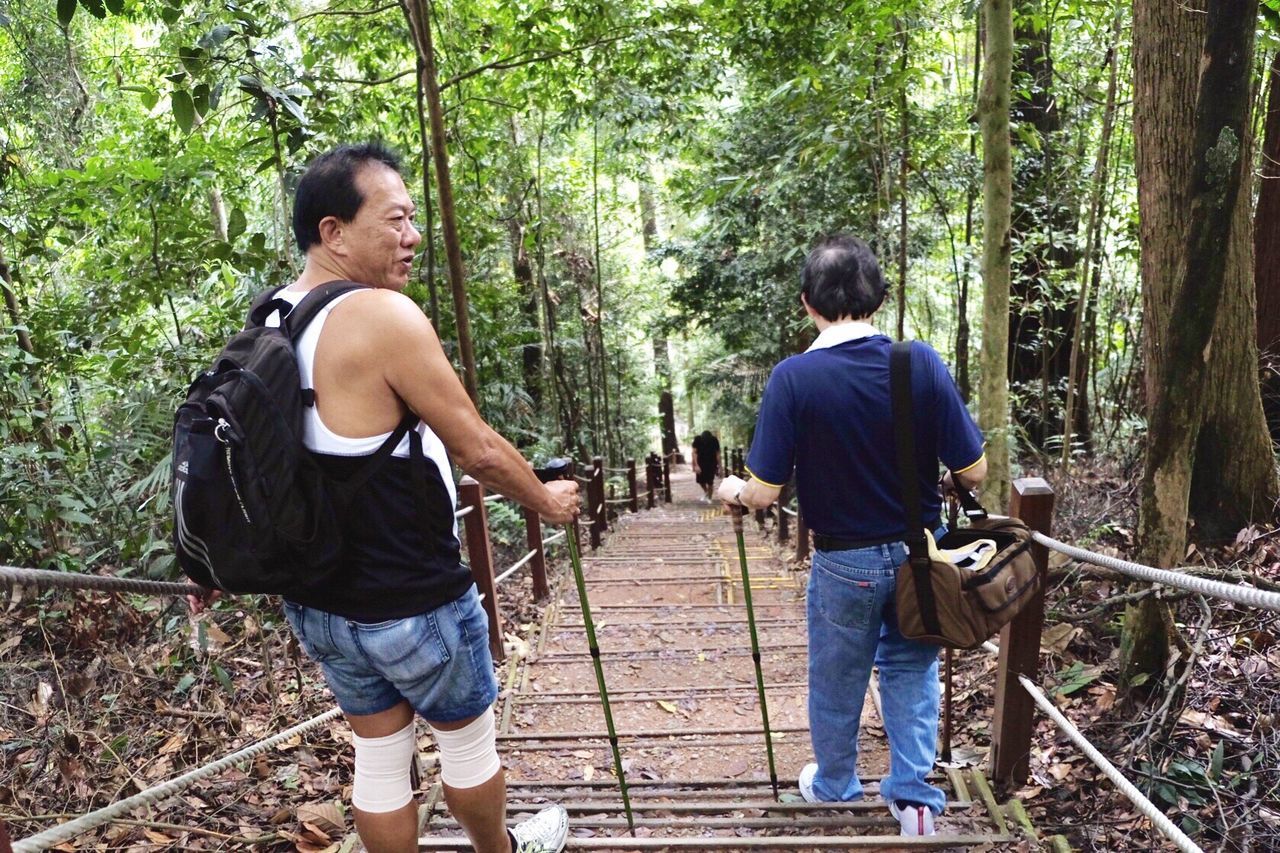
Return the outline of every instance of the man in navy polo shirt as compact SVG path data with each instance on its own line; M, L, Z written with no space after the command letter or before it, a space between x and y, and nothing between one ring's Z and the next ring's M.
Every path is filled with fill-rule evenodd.
M801 510L814 535L815 550L807 594L809 637L809 710L812 747L817 761L804 767L799 780L801 794L810 802L858 800L864 791L856 771L858 724L873 663L879 670L885 729L891 753L890 771L880 788L904 835L933 835L933 818L945 808L944 792L925 781L935 759L939 710L938 647L904 639L898 631L894 599L897 568L906 558L889 383L890 340L868 322L884 300L886 287L874 255L863 241L844 234L824 239L808 256L802 274L801 301L820 333L811 348L776 365L766 387L748 461L750 481L726 480L719 495L728 502L761 509L771 504L794 471ZM920 524L940 533L939 459L965 489L976 487L987 473L982 438L939 355L919 341L911 346L912 399L921 497Z

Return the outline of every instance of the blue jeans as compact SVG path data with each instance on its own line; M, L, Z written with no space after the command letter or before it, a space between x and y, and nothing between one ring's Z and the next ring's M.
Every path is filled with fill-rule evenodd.
M360 623L330 613L284 601L284 614L307 655L318 662L340 708L348 715L369 715L387 710L405 699L426 721L442 723L458 722L480 715L492 705L499 691L489 647L488 621L474 583L467 592L453 601L419 615L376 623Z
M815 551L807 593L809 640L809 708L811 740L819 768L812 787L819 798L830 802L861 799L863 791L856 769L860 716L873 663L878 667L885 729L890 749L890 772L881 785L881 797L890 802L901 800L928 805L936 815L945 808L945 793L925 780L936 757L940 694L937 646L904 639L898 631L894 596L897 568L907 558L904 544L894 543L846 551Z

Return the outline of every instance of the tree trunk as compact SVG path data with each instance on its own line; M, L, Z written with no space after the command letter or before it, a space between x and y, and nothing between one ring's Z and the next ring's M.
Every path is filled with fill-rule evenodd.
M972 392L969 366L970 330L968 310L971 264L969 248L972 242L976 187L972 181L966 181L965 247L964 270L960 283L955 358L957 386L966 404L971 398ZM974 110L976 115L980 95L982 56L984 29L981 5L975 12L973 91ZM969 157L976 162L977 154L978 133L969 132Z
M1101 137L1096 158L1086 228L1086 246L1079 281L1079 295L1076 305L1074 334L1072 340L1067 393L1063 423L1071 426L1064 427L1060 464L1064 476L1068 472L1073 442L1073 432L1085 432L1080 427L1078 414L1083 415L1087 424L1087 404L1084 400L1087 376L1092 366L1080 361L1085 335L1089 329L1091 276L1097 271L1096 255L1100 255L1099 248L1105 191L1108 181L1109 155L1115 120L1118 85L1118 52L1122 26L1122 15L1117 11L1113 21L1111 42L1108 52L1109 74ZM1077 413L1077 395L1081 398Z
M437 334L441 334L439 300L435 271L434 223L431 186L432 176L432 157L428 123L428 111L426 105L425 64L419 56L416 80L416 107L421 153L423 200L425 255L421 263L420 277L424 278L428 289L430 317Z
M1280 241L1274 238L1280 231L1280 50L1272 60L1268 76L1269 97L1265 120L1261 162L1261 180L1254 222L1255 282L1257 329L1256 341L1263 361L1263 402L1273 441L1280 441Z
M605 313L602 278L603 266L601 239L598 180L599 174L599 150L598 127L598 116L593 118L592 196L593 204L594 232L595 300L596 316L595 330L603 413L602 422L606 464L619 461L615 455L611 428L612 420L608 377L609 367L603 329Z
M1015 33L1017 68L1016 90L1020 93L1013 105L1013 119L1020 126L1017 138L1032 136L1036 139L1019 157L1013 190L1012 239L1018 247L1020 260L1011 280L1010 349L1010 381L1026 404L1013 412L1034 447L1043 449L1049 440L1061 434L1061 409L1070 359L1069 336L1074 320L1074 307L1065 293L1061 274L1076 264L1074 241L1077 223L1073 204L1067 202L1058 177L1061 121L1054 90L1051 30L1048 26L1034 27L1029 18Z
M1010 485L1008 356L1010 271L1010 231L1012 180L1009 121L1013 36L1011 0L984 0L986 25L986 66L978 113L983 136L984 192L983 276L984 286L979 421L987 440L988 474L984 489L988 505L1003 507L1008 503Z
M1161 241L1171 265L1151 270L1144 240L1143 277L1148 304L1159 306L1160 313L1148 313L1148 382L1150 407L1147 456L1141 491L1139 541L1142 560L1170 568L1183 558L1190 498L1200 436L1223 446L1220 462L1229 463L1249 452L1236 424L1228 431L1201 429L1224 414L1215 411L1212 384L1221 373L1211 363L1220 347L1235 348L1244 324L1249 348L1256 346L1252 320L1230 312L1232 276L1241 263L1236 247L1243 229L1247 251L1249 218L1238 202L1248 202L1247 172L1251 64L1257 0L1209 0L1207 17L1180 8L1172 11L1159 0L1135 0L1136 61L1135 116L1148 116L1139 129L1139 186L1148 168L1158 178L1148 190L1184 202L1174 245ZM1133 684L1138 674L1160 674L1167 656L1167 624L1153 617L1154 605L1129 608L1122 643L1122 684ZM1186 111L1166 125L1154 125L1170 102L1186 103L1188 93L1194 105L1192 126L1185 126ZM1163 28L1178 41L1145 41ZM1154 148L1172 137L1188 144L1183 148ZM1176 170L1185 181L1158 182ZM1253 395L1259 421L1262 410L1254 382ZM1164 163L1151 162L1157 149L1164 155ZM1196 58L1196 41L1204 46ZM1266 465L1274 485L1272 463ZM1142 34L1143 23L1153 28Z
M675 429L668 336L660 323L654 325L652 341L656 383L659 396L660 434L663 455L680 452ZM653 186L648 174L644 174L639 181L639 199L643 243L646 255L656 247L657 227L657 208L654 197Z
M11 271L2 247L0 247L0 291L3 291L3 296L7 312L14 327L17 341L20 348L29 355L34 356L35 352L30 336L25 327L16 295L13 289L13 281Z
M899 27L902 31L902 43L900 57L899 104L900 122L900 163L898 187L899 201L898 276L897 340L905 340L906 290L908 258L908 176L910 161L909 102L907 95L907 78L910 38L909 29L904 22L899 22Z
M442 230L450 277L464 387L474 404L479 405L478 387L461 246L457 226L446 140L446 132L435 61L430 15L426 0L401 0L401 5L409 25L422 70L420 76L426 100L431 134L431 146L434 159Z

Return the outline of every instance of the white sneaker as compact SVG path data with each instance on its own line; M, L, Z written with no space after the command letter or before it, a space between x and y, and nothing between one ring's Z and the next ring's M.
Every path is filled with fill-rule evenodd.
M900 822L900 836L935 836L934 815L929 807L903 801L896 801L889 804L890 813Z
M807 802L813 803L822 802L814 792L813 785L814 779L818 770L818 763L808 763L799 774L798 785L802 798Z
M532 817L521 822L510 830L515 842L513 853L559 853L565 846L568 830L568 814L562 806L554 805L545 808Z

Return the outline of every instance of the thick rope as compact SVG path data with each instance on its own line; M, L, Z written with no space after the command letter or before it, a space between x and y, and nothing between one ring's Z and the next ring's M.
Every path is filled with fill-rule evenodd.
M535 549L530 551L514 564L495 578L495 585L500 583L513 574L519 569L530 561L539 551Z
M1068 737L1134 804L1167 837L1184 853L1204 853L1184 834L1138 789L1086 739L1082 732L1050 702L1038 686L1024 675L1018 674L1019 682L1041 709ZM991 641L985 641L981 647L993 654L999 654L999 647Z
M37 853L75 837L142 806L151 805L179 792L198 780L221 772L294 737L334 719L341 714L341 709L335 708L329 711L180 776L105 807L44 831L14 844L14 853Z
M1158 830L1168 838L1184 853L1203 853L1202 849L1189 838L1104 756L1084 736L1054 705L1034 683L1024 675L1018 675L1018 680L1044 713L1049 716L1077 747L1081 749L1084 753L1154 825Z
M472 505L458 510L453 514L455 519L463 518L473 512L476 506Z
M790 508L785 506L780 505L780 509L784 512L793 517L798 517L798 513Z
M1079 561L1096 565L1148 582L1161 584L1274 612L1280 612L1280 593L1272 592L1236 584L1232 584L1174 571L1159 569L1095 553L1066 544L1034 531L1032 535L1036 542Z
M487 495L483 498L483 502L488 503L507 499L505 495L495 493Z
M566 537L566 531L562 530L553 535L544 539L542 544L545 546L552 544Z
M149 594L182 595L201 595L205 590L194 584L179 582L168 582L87 574L83 573L30 569L7 566L0 566L0 586L28 586L42 589L51 588L91 589L105 591L130 592Z

